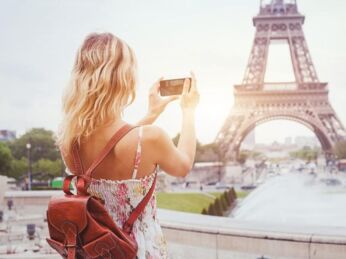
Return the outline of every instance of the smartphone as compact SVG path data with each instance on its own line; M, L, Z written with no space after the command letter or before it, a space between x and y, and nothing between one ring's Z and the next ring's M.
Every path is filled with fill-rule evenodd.
M180 95L182 94L183 90L184 81L187 79L189 80L189 89L190 91L191 83L191 78L181 78L179 79L161 80L160 83L160 94L161 96Z

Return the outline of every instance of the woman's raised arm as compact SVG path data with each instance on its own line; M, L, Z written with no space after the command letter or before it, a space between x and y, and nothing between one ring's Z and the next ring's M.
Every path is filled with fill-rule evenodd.
M196 82L194 74L191 73L192 78L191 87L189 90L189 79L186 80L184 84L184 89L181 98L182 120L182 125L177 148L167 134L160 128L152 126L150 131L152 135L151 137L153 146L153 150L156 162L165 172L174 176L186 176L191 169L194 161L196 148L195 121L195 110L199 100L199 94L196 87Z

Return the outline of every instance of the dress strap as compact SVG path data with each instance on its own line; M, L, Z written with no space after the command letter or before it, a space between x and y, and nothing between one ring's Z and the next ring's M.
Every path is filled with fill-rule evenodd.
M141 125L139 128L138 142L136 152L134 163L134 169L132 175L132 179L135 179L137 177L137 173L138 169L141 159L141 144L142 134L143 129Z

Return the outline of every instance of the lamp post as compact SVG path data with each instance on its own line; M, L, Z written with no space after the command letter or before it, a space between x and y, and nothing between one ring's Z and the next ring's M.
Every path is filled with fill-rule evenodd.
M28 162L28 190L31 190L32 188L32 171L31 154L31 144L29 141L26 145L27 150Z

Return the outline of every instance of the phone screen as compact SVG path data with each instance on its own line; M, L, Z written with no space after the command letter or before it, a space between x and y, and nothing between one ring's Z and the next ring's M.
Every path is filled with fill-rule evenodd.
M182 79L178 79L162 80L160 82L160 92L161 96L180 95L182 94L183 88L184 83L185 79L189 79L190 84L191 86L191 78L180 78Z

